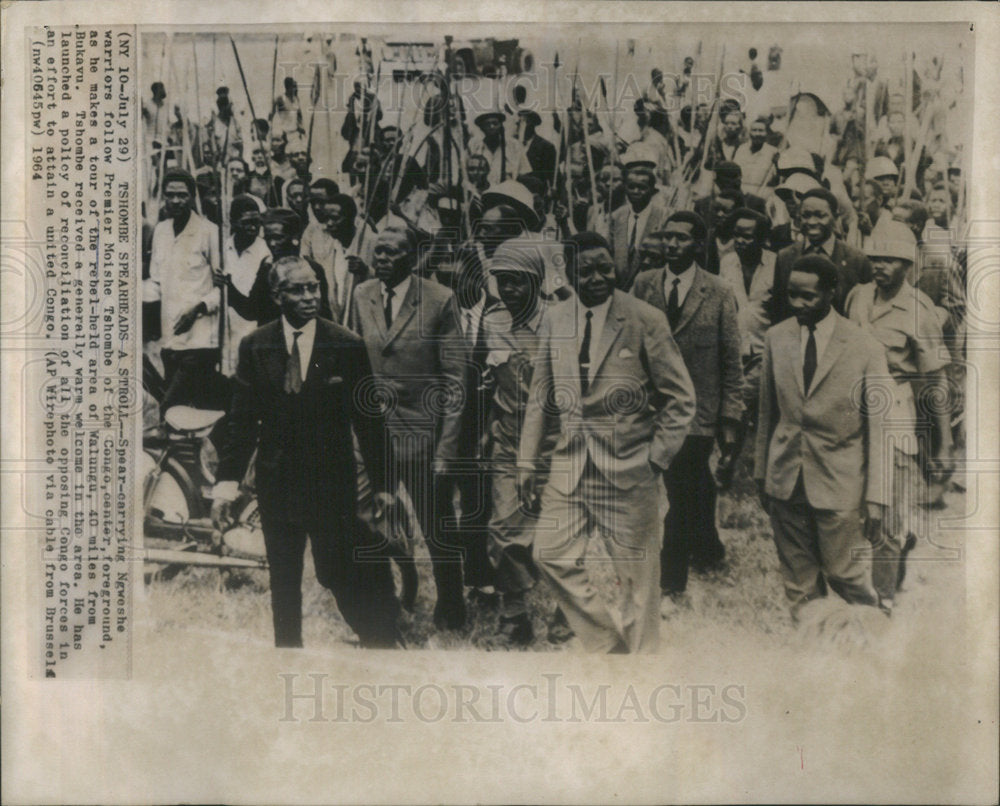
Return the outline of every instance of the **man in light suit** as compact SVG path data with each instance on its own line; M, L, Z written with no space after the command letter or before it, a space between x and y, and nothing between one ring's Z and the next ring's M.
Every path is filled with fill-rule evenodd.
M794 617L806 602L825 595L827 584L849 603L878 605L878 596L872 584L870 542L877 543L881 537L890 490L884 476L887 457L877 390L886 390L889 376L883 349L876 340L832 309L838 283L838 268L823 255L807 255L796 260L788 278L788 296L795 315L766 332L754 474L765 510L770 514L787 597Z
M611 214L611 236L616 273L616 288L628 292L638 271L638 250L646 235L660 231L671 211L666 196L658 191L654 169L655 164L642 149L632 148L625 156L625 193L627 201Z
M834 225L839 209L836 196L825 188L818 187L807 191L802 195L798 210L799 225L805 240L780 249L776 258L772 296L772 325L795 314L787 293L789 275L793 265L800 256L814 254L823 255L833 263L837 270L838 280L833 300L833 308L842 315L847 295L856 284L872 282L872 264L866 255L835 236Z
M354 393L370 378L371 370L363 342L352 332L319 317L321 287L312 267L303 258L289 256L276 261L269 273L275 300L281 311L280 318L252 332L241 342L228 438L221 452L212 515L220 529L230 520L228 510L256 447L256 486L269 568L275 642L278 647L302 647L301 580L306 539L311 543L318 582L332 591L342 615L365 647L387 648L402 645L396 625L398 607L388 560L376 550L377 537L357 518L356 472L352 428L356 435L374 493L374 514L378 520L393 502L386 482L384 424L381 414Z
M631 293L660 310L665 316L693 383L697 402L697 413L682 447L664 475L670 507L664 523L664 543L661 556L661 588L665 594L676 595L685 592L690 562L702 570L720 566L726 553L716 527L716 485L708 463L716 440L726 456L738 438L743 412L741 345L735 297L725 283L696 264L696 255L703 254L706 229L700 218L691 211L680 211L668 217L661 235L667 266L647 271L637 277Z
M354 320L366 346L377 383L367 392L384 400L391 447L390 486L401 480L411 498L432 560L437 592L434 622L441 629L460 629L465 623L461 551L443 541L443 526L454 514L447 491L452 488L443 478L457 456L467 363L466 348L462 342L453 293L440 284L411 274L417 259L415 238L409 229L388 228L379 233L373 252L375 278L358 285L354 295Z
M607 240L595 233L583 232L566 240L564 255L568 276L578 295L549 308L539 330L539 343L516 462L522 499L528 509L537 504L534 478L545 436L554 426L559 435L550 459L548 481L541 495L539 520L535 535L535 562L551 584L570 625L586 650L598 652L649 652L657 649L659 634L658 486L656 477L668 467L681 446L695 412L694 388L662 312L614 288L615 266ZM620 621L615 619L592 583L584 561L587 541L596 527L614 564L622 606Z

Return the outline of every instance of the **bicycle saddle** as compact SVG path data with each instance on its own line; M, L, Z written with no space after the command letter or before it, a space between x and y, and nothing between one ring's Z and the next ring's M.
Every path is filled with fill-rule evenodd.
M225 415L225 411L197 409L189 406L180 405L169 408L164 416L164 420L168 427L174 431L184 433L193 436L204 435Z

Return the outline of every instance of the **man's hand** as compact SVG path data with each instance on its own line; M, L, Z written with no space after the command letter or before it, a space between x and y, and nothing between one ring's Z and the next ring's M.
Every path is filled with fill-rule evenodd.
M387 492L378 492L374 494L373 507L373 516L376 521L382 520L386 515L394 509L398 501L394 494Z
M211 518L214 528L220 532L225 531L232 523L231 509L233 501L220 499L213 501L211 512Z
M356 281L360 281L368 277L368 268L364 261L359 256L353 255L347 255L348 271L356 277Z
M730 420L723 419L721 423L719 435L720 448L724 454L732 450L738 441L740 425Z
M444 475L448 472L448 461L440 457L435 457L432 463L432 474L436 477L440 477ZM440 481L440 478L435 479Z
M556 201L552 208L553 215L556 220L560 222L566 220L568 217L568 208L561 202Z
M887 509L884 505L871 502L867 502L867 516L865 524L865 537L872 546L879 546L884 540L886 535L887 519Z
M539 502L538 495L535 489L536 480L535 475L533 470L518 468L516 484L520 500L523 508L531 512L536 511Z
M230 276L223 271L222 267L212 267L213 284L217 287L223 287L229 282Z
M207 314L207 307L204 302L200 302L184 313L178 320L173 331L174 335L180 335L189 331L197 319L201 316Z
M930 460L928 464L928 477L931 482L938 483L943 483L954 473L954 463L951 445L942 445L941 447Z

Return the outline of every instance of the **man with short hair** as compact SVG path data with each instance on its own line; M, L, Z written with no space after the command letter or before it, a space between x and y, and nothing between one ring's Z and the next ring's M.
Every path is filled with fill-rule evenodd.
M766 331L754 471L762 506L770 515L787 598L794 618L808 601L824 596L828 585L849 603L877 606L879 598L872 584L869 543L878 541L888 500L883 477L887 466L882 418L874 392L884 385L888 372L882 346L833 309L841 278L837 267L825 254L808 254L795 259L786 286L793 315ZM867 514L865 534L860 525Z
M387 558L377 551L377 539L358 519L353 431L357 437L375 493L376 520L394 506L385 470L386 453L383 416L357 393L370 381L372 371L361 339L346 329L319 317L320 287L312 268L299 257L289 256L276 261L270 272L270 284L281 318L256 330L241 343L228 439L220 458L212 515L219 529L229 524L229 508L255 448L257 452L255 483L268 559L275 646L302 647L302 583L303 557L307 538L311 544L317 580L334 594L343 619L358 634L362 647L391 648L403 644L396 623L398 608Z
M769 122L767 117L758 117L749 126L749 139L738 147L733 157L733 162L740 166L742 174L741 189L750 194L763 197L769 181L776 171L775 158L778 150L767 142L769 131Z
M275 208L267 210L262 219L264 240L270 253L261 262L249 293L244 294L241 286L233 282L232 276L227 276L229 305L244 319L257 322L258 327L280 317L280 310L271 291L269 275L274 262L285 257L299 257L300 248L301 218L293 211L286 208ZM303 258L315 273L320 284L320 317L327 319L332 318L329 302L329 295L325 273L320 266L307 258Z
M623 291L629 291L638 271L638 248L647 234L658 232L671 212L665 196L658 191L653 165L645 162L626 161L625 188L626 203L611 214L611 239L616 270L616 287Z
M774 288L772 294L772 323L777 323L793 315L794 311L787 294L788 280L792 267L800 256L819 253L831 261L837 270L838 280L833 299L833 306L838 313L842 313L847 295L856 284L870 282L872 275L871 263L864 254L835 236L834 224L838 211L837 198L828 190L819 186L802 194L798 215L799 224L804 240L786 247L779 252L776 259Z
M696 408L692 383L661 311L615 288L616 272L609 243L598 234L585 232L573 236L564 243L567 273L577 296L552 306L542 321L517 460L522 503L529 511L540 505L540 526L535 532L535 562L551 584L557 600L584 649L594 652L653 652L659 644L659 592L658 531L656 522L657 476L669 466L683 441ZM594 529L599 533L617 574L615 590L623 609L617 622L591 580L585 561L586 547ZM536 483L545 437L553 428L559 435L552 454L548 479L538 503Z
M234 197L230 207L231 236L225 241L224 264L229 281L242 295L249 295L262 263L270 254L267 244L260 236L261 224L261 215L256 199L248 194ZM258 327L257 320L245 318L231 305L228 309L228 329L222 365L222 373L230 378L236 373L239 346L242 339Z
M163 197L167 218L157 224L153 232L149 276L144 285L143 302L161 302L162 357L165 373L165 393L160 403L163 414L174 404L198 405L207 405L205 382L219 360L218 316L220 297L218 286L221 282L218 229L191 208L196 188L194 179L186 171L174 169L164 174Z
M685 440L670 466L664 468L664 479L670 506L665 520L660 583L663 594L676 597L685 592L690 564L701 570L719 569L726 554L716 527L716 485L708 464L716 440L725 456L739 438L744 408L740 337L735 296L725 283L696 264L707 234L703 222L692 212L680 211L669 216L660 234L666 265L661 269L646 271L637 277L632 294L659 309L664 315L695 389L696 413Z
M454 514L445 477L457 457L467 364L452 292L436 282L411 274L417 260L415 235L408 229L389 227L378 234L373 253L375 278L360 284L354 293L352 318L365 343L376 381L369 394L386 400L391 456L390 490L401 480L412 500L430 554L437 591L433 623L440 629L460 629L465 625L466 613L463 587L461 546L447 545L442 536L444 523Z

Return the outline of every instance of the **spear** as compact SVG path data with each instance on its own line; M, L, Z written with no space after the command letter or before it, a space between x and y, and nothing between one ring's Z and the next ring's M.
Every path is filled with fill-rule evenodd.
M588 170L591 194L590 198L592 203L596 203L597 198L596 189L596 180L594 175L593 160L590 144L589 127L590 111L584 103L581 98L580 105L585 154ZM577 89L578 72L574 71L574 90Z

